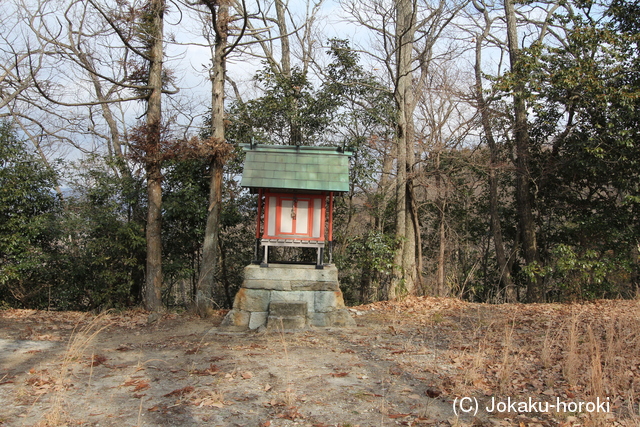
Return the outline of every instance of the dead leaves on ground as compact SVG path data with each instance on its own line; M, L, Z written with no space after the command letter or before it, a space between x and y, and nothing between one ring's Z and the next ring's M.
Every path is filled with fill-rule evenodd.
M232 403L224 399L224 394L218 391L202 390L198 390L193 393L189 403L197 407L209 407L222 408L231 405Z
M370 407L388 399L391 404L384 416L397 425L433 425L444 420L428 420L412 407L430 399L447 399L467 393L478 397L492 395L532 396L539 399L586 400L598 389L618 399L612 404L619 415L626 412L629 399L640 394L640 333L639 305L637 301L599 301L585 304L491 305L473 304L451 299L431 298L408 298L401 302L383 302L357 308L364 313L358 320L369 324L353 332L326 334L308 332L291 337L300 348L326 349L322 356L339 358L342 362L328 365L302 379L295 371L307 361L295 361L297 347L291 346L294 381L300 380L300 393L309 393L302 382L313 377L332 386L350 383L367 385L352 394ZM73 360L87 367L107 367L90 371L108 377L120 375L113 370L122 368L130 375L140 375L142 368L133 372L135 364L107 365L133 356L117 352L171 349L183 364L158 364L138 377L118 377L117 382L125 394L140 398L148 394L144 401L154 406L149 411L169 411L180 406L222 409L234 404L239 412L256 403L261 412L285 419L313 418L301 398L286 398L281 389L284 374L266 378L267 369L260 366L258 357L272 357L279 345L250 336L217 346L197 336L167 332L159 342L149 333L149 340L130 338L136 344L112 344L109 349L83 355ZM15 317L23 332L32 339L48 339L92 318L74 314L60 313L18 312L0 313L0 319ZM57 376L45 371L32 371L26 379L15 380L25 385L34 394L55 390ZM126 329L139 328L144 335L153 328L146 324L146 313L114 315L109 321ZM380 394L383 387L388 386L380 380L396 384L412 382L412 390ZM571 358L579 363L571 384L563 367ZM162 386L161 375L183 381ZM240 363L234 358L235 352L246 356L251 364ZM329 401L323 390L313 390L324 398L322 405ZM601 371L600 383L590 374ZM594 368L594 360L600 360L600 371ZM575 346L569 345L573 329ZM373 365L384 368L375 373ZM44 319L57 322L49 326ZM348 396L340 391L338 398Z
M369 319L379 325L378 335L367 342L366 336L344 337L377 359L397 363L388 371L392 375L406 375L430 383L431 387L424 392L430 399L443 396L496 395L529 396L541 401L554 399L588 401L598 396L610 396L621 413L633 409L629 405L640 392L640 370L637 356L640 352L640 301L607 300L570 304L506 304L500 305L474 304L451 299L418 297L398 302L381 302L355 308L365 313L361 320Z
M29 372L29 376L25 382L28 385L33 387L34 393L38 395L47 393L54 390L57 382L51 375L47 369L39 370L31 369Z
M130 379L121 385L124 387L134 387L132 391L137 392L148 389L150 386L149 381L142 379Z
M200 370L195 369L189 372L191 373L191 374L200 376L215 375L220 374L221 372L217 365L211 363L208 368Z
M173 406L184 404L199 407L203 407L222 408L231 405L232 403L224 400L224 396L221 392L202 389L198 389L193 386L187 386L182 388L174 390L164 395L165 398L177 398L177 400ZM157 405L147 410L152 412L159 411L163 408L161 405ZM168 406L164 406L164 408L168 408Z
M91 360L90 358L89 365L90 367L94 367L102 365L104 365L108 358L104 356L96 354L97 355L92 355Z
M177 389L170 392L162 396L165 397L182 397L186 394L191 393L196 389L192 386L187 386L180 389Z

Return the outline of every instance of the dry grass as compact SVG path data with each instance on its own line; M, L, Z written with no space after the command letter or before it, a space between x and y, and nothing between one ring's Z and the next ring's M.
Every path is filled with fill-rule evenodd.
M426 330L422 332L424 347L438 353L439 370L428 367L414 371L416 376L429 376L429 381L445 394L451 396L492 396L531 397L536 400L553 402L557 398L567 402L592 402L609 398L611 413L547 414L568 425L599 426L612 426L615 422L625 426L640 426L640 304L636 301L600 301L578 304L545 304L535 305L507 304L495 306L470 304L432 298L421 298L403 302L406 311L422 312ZM435 337L447 337L450 344L444 350ZM421 321L419 316L403 322L405 326ZM389 313L390 319L396 319L396 313ZM386 303L379 303L378 307L385 308Z
M517 365L517 359L514 355L513 340L514 326L514 322L505 326L504 335L502 345L502 355L500 367L498 373L498 389L500 394L506 394L513 378L513 374Z
M71 378L75 370L82 367L83 358L89 354L88 350L91 344L95 339L110 323L109 318L109 314L106 312L97 316L88 323L83 324L85 319L81 319L69 338L67 346L57 372L53 376L53 393L50 407L43 415L41 421L36 425L39 427L50 427L65 426L73 422L69 414L68 406L68 396ZM94 355L92 352L90 366L93 367Z
M487 360L486 349L486 345L483 340L479 344L477 349L472 356L472 360L471 367L465 371L463 383L464 387L461 391L460 395L468 395L470 390L482 384L486 367Z
M541 360L543 365L545 369L549 369L552 364L552 350L553 340L551 336L551 323L547 327L541 351Z
M567 380L570 386L575 387L578 380L578 372L580 371L581 359L578 350L578 317L575 313L572 317L568 335L568 350L564 360L563 371L564 378Z
M287 386L284 392L283 400L286 407L291 408L295 406L297 400L297 396L294 388L294 384L292 380L291 370L292 368L288 350L287 342L285 338L284 327L282 320L279 329L278 327L278 332L283 349L285 365L286 381Z

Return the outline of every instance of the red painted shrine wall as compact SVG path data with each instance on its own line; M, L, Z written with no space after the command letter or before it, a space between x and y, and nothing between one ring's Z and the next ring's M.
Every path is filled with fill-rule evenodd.
M288 239L305 240L324 241L325 235L326 211L325 205L326 199L326 194L315 195L276 193L265 192L264 227L263 239Z

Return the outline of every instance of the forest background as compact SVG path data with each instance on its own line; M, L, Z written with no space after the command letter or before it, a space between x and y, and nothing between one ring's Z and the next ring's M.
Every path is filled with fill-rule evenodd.
M489 1L367 0L322 1L166 0L3 0L0 38L0 307L89 310L142 305L151 311L179 305L206 314L214 307L229 307L253 256L256 199L238 186L243 161L240 143L332 145L352 150L350 191L336 200L334 257L347 302L357 304L412 295L454 296L481 302L543 302L638 296L640 259L640 151L638 147L640 112L639 3L634 1L493 2ZM308 253L287 254L304 260Z

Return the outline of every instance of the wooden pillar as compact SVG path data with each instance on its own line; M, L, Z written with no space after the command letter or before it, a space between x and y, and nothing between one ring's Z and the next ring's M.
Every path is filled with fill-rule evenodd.
M259 188L258 193L258 204L257 208L256 227L256 237L254 253L254 263L258 263L260 262L258 258L259 248L260 244L261 226L260 227L261 222L262 206L263 190Z
M329 249L328 247L329 257L329 261L330 265L332 262L332 258L333 236L333 197L334 193L330 191L329 196L329 222L328 237L328 241Z

